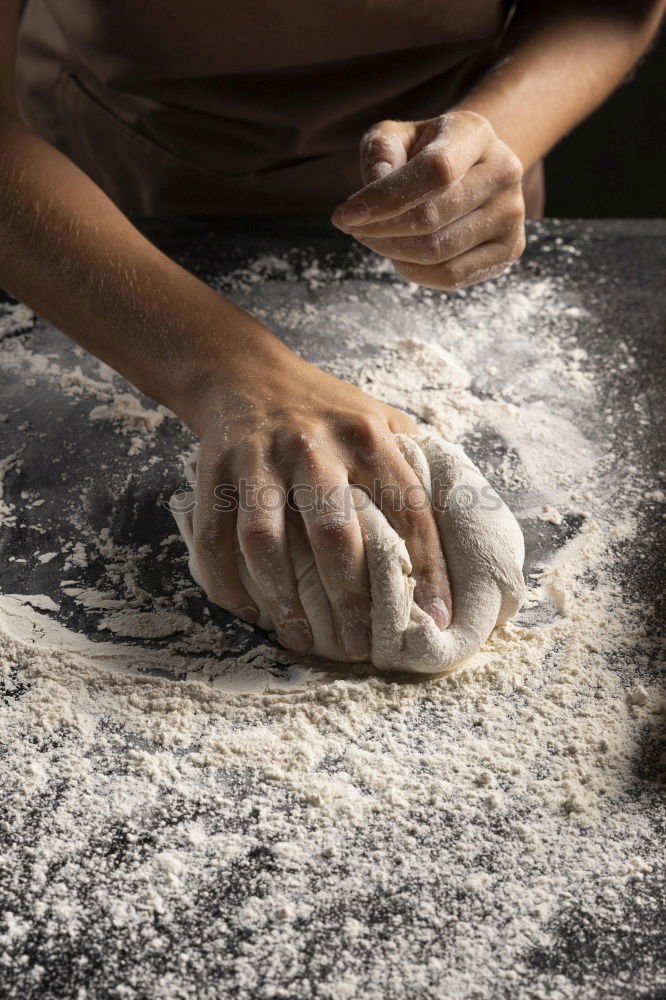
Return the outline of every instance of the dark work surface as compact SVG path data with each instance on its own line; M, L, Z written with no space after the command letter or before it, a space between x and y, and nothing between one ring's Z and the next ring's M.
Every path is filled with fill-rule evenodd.
M36 542L29 523L48 524L53 538L39 536L40 551L59 548L59 537L76 538L76 468L93 470L96 487L86 487L86 519L99 530L113 522L115 538L137 547L147 545L158 551L161 538L174 530L169 513L160 504L182 480L177 460L193 439L172 420L158 428L156 449L168 460L141 472L144 457L127 458L127 440L86 418L91 405L78 409L57 390L39 382L39 388L0 371L0 412L10 419L0 423L0 460L20 444L24 448L22 469L7 476L5 499L18 502L22 489L36 492L47 499L36 511L21 510L20 520L0 533L0 593L48 593L61 604L63 621L73 630L88 630L96 640L95 618L61 595L62 567L58 560L36 567L29 559ZM577 334L603 387L599 427L609 413L615 418L612 440L619 460L624 454L640 455L643 475L654 477L654 488L664 467L664 326L666 311L666 222L625 220L596 222L558 221L530 226L532 237L520 269L533 276L564 277L578 297L595 297L594 322ZM609 998L658 1000L666 995L661 986L651 987L641 970L658 962L666 931L663 876L656 872L641 888L650 899L649 920L640 928L641 914L628 896L625 907L632 929L598 927L584 912L562 914L556 934L557 949L536 949L524 959L531 976L561 976L587 985L595 973L616 985ZM203 277L227 272L264 253L290 258L296 268L308 266L314 254L323 267L362 274L364 255L324 223L285 222L262 225L252 222L215 227L186 221L145 222L145 233L169 254ZM115 966L132 961L132 942L112 928L107 943L96 941L88 955L94 965L82 973L76 949L64 942L61 956L56 956L52 989L31 989L21 970L9 965L0 976L0 997L42 998L122 998L111 984L123 981ZM661 592L666 554L659 508L655 506L646 530L623 560L628 594L653 606ZM41 322L32 330L23 328L9 334L31 342L33 349L47 349L65 364L86 364L62 336ZM553 549L578 529L566 522L545 539L529 524L524 525L528 546L527 570L540 562L540 546ZM169 597L173 581L183 569L156 559L153 571L140 581L152 593ZM647 742L635 794L658 788L661 774L657 749ZM203 900L190 925L185 914L181 924L194 935L204 934L207 905L217 913L217 902ZM532 993L524 982L514 993L503 984L489 1000L557 995ZM343 348L323 342L309 349L311 360L324 362ZM620 340L635 361L624 368L607 362ZM179 997L180 993L150 991L126 994L132 998ZM580 248L578 258L557 252L557 239ZM80 574L94 587L99 567L91 563ZM251 865L228 891L240 894ZM210 609L215 620L227 625L231 618L218 609ZM252 863L259 870L270 862L258 851ZM204 602L195 598L187 609L195 618ZM391 903L377 899L378 923ZM276 330L295 347L300 345L288 329ZM34 961L44 961L38 940ZM31 816L26 824L42 822L44 817ZM599 998L593 989L579 996ZM649 629L659 628L661 623L650 620Z
M573 300L594 300L594 322L578 333L591 365L604 384L604 407L623 431L618 441L616 429L610 437L619 457L639 450L647 471L658 477L666 466L664 370L666 271L666 223L659 220L601 220L594 222L569 221L528 224L531 237L520 268L534 277L566 278ZM118 537L159 548L159 539L174 529L170 513L154 499L166 500L183 481L177 457L195 440L172 420L158 429L163 456L174 455L173 461L135 474L142 464L142 455L127 462L127 440L86 419L86 413L72 414L71 400L40 382L39 392L8 375L0 384L0 413L9 413L12 419L0 425L0 448L9 453L16 447L18 424L26 452L25 467L30 468L31 488L47 496L47 505L34 515L36 520L59 511L62 520L68 507L59 484L61 463L80 469L101 468L97 490L89 499L91 522L102 528L112 510ZM205 279L228 273L265 254L281 257L293 264L296 274L305 270L315 257L323 268L362 277L365 255L325 221L281 220L264 223L248 220L213 227L193 220L143 220L144 231L162 250ZM2 591L51 593L50 583L57 585L54 565L30 570L31 588L27 588L27 565L6 558L24 558L33 542L29 532L18 529L3 536ZM636 583L652 601L660 593L665 551L659 518L643 552L635 552ZM298 333L277 323L272 328L292 347L305 350L309 360L320 364L346 350L333 332L303 346ZM79 351L76 356L69 341L40 322L31 335L34 348L55 352L67 366L79 365L88 371ZM610 354L620 340L635 360L623 369L607 362ZM576 245L582 254L574 258L557 251L557 242ZM72 606L70 624L89 625L91 620ZM541 557L526 525L528 541L527 571L531 569L530 555ZM169 594L169 581L151 579L147 584ZM381 345L381 334L367 330L367 341ZM43 464L42 455L56 457L57 466ZM372 280L393 281L394 277L373 275ZM64 492L70 496L74 483L68 482ZM229 620L224 613L213 611L220 620ZM28 331L18 331L9 335L23 337Z

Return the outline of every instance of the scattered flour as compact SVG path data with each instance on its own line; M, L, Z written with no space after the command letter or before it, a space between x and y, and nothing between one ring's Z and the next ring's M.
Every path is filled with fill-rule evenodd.
M161 425L168 411L164 408L149 409L143 406L139 398L132 393L115 393L112 402L95 406L90 412L89 417L90 421L103 420L109 420L118 425L123 434L133 434L131 454L136 454L141 448L141 438L134 435L137 430L151 432Z
M59 601L42 596L0 595L0 739L3 812L0 818L0 954L9 976L6 997L96 996L99 983L111 998L329 1000L416 998L450 1000L578 1000L659 996L666 988L664 968L659 966L659 891L665 847L650 763L663 751L666 705L654 667L658 652L650 627L651 612L621 585L623 560L641 542L641 500L662 500L631 455L614 452L609 438L585 436L579 413L603 412L591 366L566 328L588 317L551 282L515 277L447 300L385 281L382 267L343 285L314 261L299 275L284 261L265 257L220 285L284 333L297 328L305 343L321 343L323 328L340 334L319 359L329 370L410 411L469 449L521 518L531 545L528 604L518 619L497 630L462 673L447 679L386 678L291 656L245 631L190 616L197 591L182 573L175 601L145 589L143 570L150 561L177 558L173 536L160 549L116 542L109 528L93 531L82 508L74 523L81 541L62 554L62 596L103 630L94 642L59 619ZM1 346L25 361L26 347L13 337ZM56 366L42 376L73 386Z
M13 525L17 521L13 513L13 505L9 504L5 499L5 478L11 470L18 470L20 467L20 452L17 451L0 458L0 524Z
M152 435L173 413L164 406L152 404L145 406L137 392L102 362L93 360L95 375L84 372L81 365L65 366L53 354L32 351L19 337L12 336L11 340L5 340L8 334L30 328L34 323L34 315L21 304L11 306L0 304L0 343L3 347L2 362L4 373L18 375L31 386L36 378L46 378L57 385L59 393L69 398L75 403L83 398L99 400L98 404L89 411L90 421L109 421L120 434L133 435L132 446L136 455L141 449L146 437ZM79 348L72 348L72 354L84 357L85 353Z
M189 631L195 624L185 615L173 612L159 614L152 612L139 612L128 610L123 610L107 616L98 624L98 630L107 630L119 635L127 637L140 637L148 639L164 638L175 634Z

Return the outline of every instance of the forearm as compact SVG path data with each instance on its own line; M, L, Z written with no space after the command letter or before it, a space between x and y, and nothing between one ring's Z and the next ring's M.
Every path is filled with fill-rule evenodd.
M212 379L221 382L222 368L232 370L243 352L281 353L288 350L266 329L163 254L142 236L94 183L63 155L29 131L14 115L0 110L0 285L126 377L153 398L176 410L189 423L190 401Z
M647 49L657 30L664 11L664 2L653 0L631 3L621 0L602 2L554 3L549 0L521 4L514 24L510 27L499 51L496 64L456 107L477 112L487 118L500 138L517 154L526 170L548 152L557 141L598 106L623 79Z

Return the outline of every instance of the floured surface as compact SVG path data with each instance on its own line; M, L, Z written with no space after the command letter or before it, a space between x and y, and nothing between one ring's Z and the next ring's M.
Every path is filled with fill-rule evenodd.
M524 541L518 522L460 447L430 432L416 435L396 435L394 439L431 501L454 600L451 623L443 630L415 603L412 565L405 543L366 494L352 484L350 493L363 540L372 614L370 663L382 672L439 675L450 674L475 655L496 627L509 621L522 606L524 595ZM286 525L287 548L303 609L312 630L311 656L334 662L351 661L337 641L329 601L317 569L313 550L288 521ZM173 495L170 506L188 549L188 568L198 585L202 578L194 540L195 489ZM274 627L270 612L254 582L239 546L232 556L241 581L259 610L258 626L268 630ZM189 482L196 482L198 457L195 453L183 471Z
M0 819L2 942L10 997L324 997L561 998L653 997L666 987L658 957L663 937L663 790L658 763L665 719L651 609L627 565L651 554L650 527L665 498L645 467L639 433L650 410L635 393L635 427L615 417L605 374L636 363L629 346L612 343L608 357L587 357L584 334L599 325L598 305L562 281L529 271L449 299L390 282L375 266L339 279L314 259L299 267L266 257L218 283L311 358L461 441L520 518L528 544L530 602L516 622L497 631L465 673L454 679L395 682L292 658L206 604L187 578L183 550L160 503L178 483L179 458L192 443L174 420L142 399L124 410L117 400L129 388L95 363L67 353L53 334L21 335L31 318L8 311L0 319L3 372L0 433L12 446L1 454L3 577L0 597L4 814ZM33 379L44 410L17 405L11 381ZM543 240L550 253L574 256L560 244ZM51 336L53 357L45 358L43 339Z

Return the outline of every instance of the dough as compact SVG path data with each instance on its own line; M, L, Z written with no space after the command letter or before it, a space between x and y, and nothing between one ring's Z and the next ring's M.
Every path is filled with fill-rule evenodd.
M414 436L396 435L397 442L430 496L433 482L439 484L440 509L435 511L452 588L453 614L451 625L443 632L413 601L414 582L406 546L381 513L361 492L352 487L362 500L358 514L365 544L372 600L372 664L381 669L433 674L449 672L477 651L496 625L506 622L520 608L524 595L522 568L524 556L523 536L516 520L461 448L431 433ZM337 661L350 661L335 639L327 597L320 582L313 555L303 534L287 524L288 539L302 603L314 634L313 654ZM189 567L195 581L199 578L192 546L192 510L185 510L182 495L170 505L190 553ZM260 626L265 629L273 627L241 555L237 550L238 569L244 584L261 611ZM188 480L196 476L196 455L186 465Z

